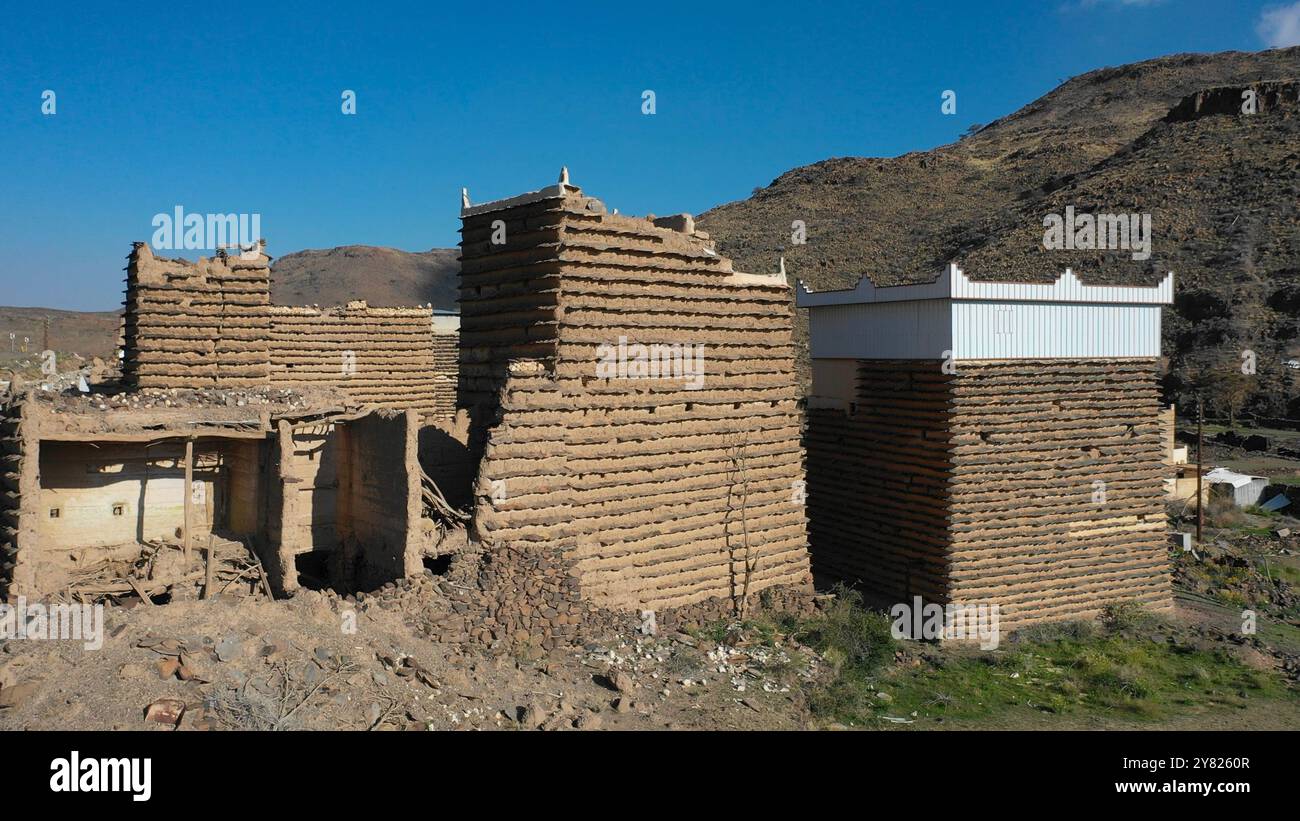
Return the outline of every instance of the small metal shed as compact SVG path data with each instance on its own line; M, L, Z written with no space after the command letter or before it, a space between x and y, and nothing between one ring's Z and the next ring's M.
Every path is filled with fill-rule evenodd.
M1211 493L1220 494L1231 494L1235 505L1239 507L1247 507L1258 503L1263 493L1271 483L1267 477L1246 475L1219 466L1207 472L1203 478L1211 484Z

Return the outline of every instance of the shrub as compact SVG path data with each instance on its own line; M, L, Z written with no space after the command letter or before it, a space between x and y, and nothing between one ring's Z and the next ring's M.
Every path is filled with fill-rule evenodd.
M1146 611L1141 603L1133 601L1124 601L1104 606L1100 616L1101 623L1110 633L1122 633L1139 629L1150 624L1154 621L1154 617Z
M804 624L801 639L840 666L840 670L864 676L873 674L893 658L898 644L891 634L891 622L885 614L865 610L860 593L839 584L835 589L835 599L819 617Z

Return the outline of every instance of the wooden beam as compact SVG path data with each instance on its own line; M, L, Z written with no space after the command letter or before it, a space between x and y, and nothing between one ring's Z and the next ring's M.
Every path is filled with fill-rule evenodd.
M184 521L183 525L184 537L183 546L185 563L187 568L190 557L192 538L192 530L193 504L192 500L193 478L193 453L194 437L187 437L184 458L184 478L183 489Z
M205 600L211 598L213 589L215 570L215 539L213 534L210 534L206 554L205 581L202 596Z
M193 433L162 432L121 433L86 431L57 431L39 432L38 439L45 441L66 441L90 443L103 442L147 443L181 439L191 436L216 439L261 440L266 439L266 432L261 430L240 430L213 428L196 428Z

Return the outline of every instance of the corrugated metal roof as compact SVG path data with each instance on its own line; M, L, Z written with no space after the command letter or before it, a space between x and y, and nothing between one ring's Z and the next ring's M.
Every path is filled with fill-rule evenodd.
M1238 473L1227 468L1217 467L1204 474L1204 479L1212 483L1223 483L1230 484L1235 488L1242 487L1258 480L1268 481L1267 477L1249 475Z

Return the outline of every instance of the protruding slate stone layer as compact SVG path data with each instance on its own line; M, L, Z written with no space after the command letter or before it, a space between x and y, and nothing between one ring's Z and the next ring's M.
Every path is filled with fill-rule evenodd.
M830 410L811 412L808 429L810 534L817 570L856 580L875 595L901 603L918 594L933 602L998 603L1004 629L1041 621L1093 617L1107 604L1134 600L1160 609L1171 605L1170 575L1164 539L1159 408L1154 360L958 361L955 375L943 375L940 362L861 361L856 415Z
M35 522L29 520L35 511L23 511L22 497L35 498L39 443L23 434L23 402L16 399L0 406L0 601L9 601L33 588L34 572L32 551L23 552L26 547L35 547Z
M737 274L704 236L655 226L650 220L605 214L604 206L569 186L564 194L472 213L463 219L461 301L461 406L474 407L481 459L474 527L484 543L536 551L557 549L572 566L583 599L610 610L675 608L715 598L736 599L744 586L746 537L751 561L749 594L780 584L810 589L802 495L800 423L793 363L790 290L780 277ZM689 389L684 378L627 379L599 376L598 362L618 350L621 337L635 357L635 345L703 345L704 376L698 389ZM491 243L496 220L505 224L505 244Z
M270 359L270 382L276 386L310 386L336 388L363 405L408 408L431 414L448 415L454 412L456 334L433 334L431 307L370 308L363 301L336 308L271 306Z
M894 602L916 594L937 602L946 602L949 540L948 520L951 473L952 376L943 373L937 361L859 361L856 411L852 416L840 410L810 409L805 441L808 449L808 504L813 565L818 574L859 581L866 591Z
M238 254L194 262L156 258L146 243L136 243L128 262L124 320L124 379L131 388L236 388L267 384L269 365L268 341L270 333L269 256L259 253L256 259L244 260Z
M1163 498L1162 444L1156 362L1135 360L959 362L954 387L950 591L954 600L1000 604L1004 626L1014 627L1034 621L1093 617L1107 604L1134 600L1160 609L1173 605Z

